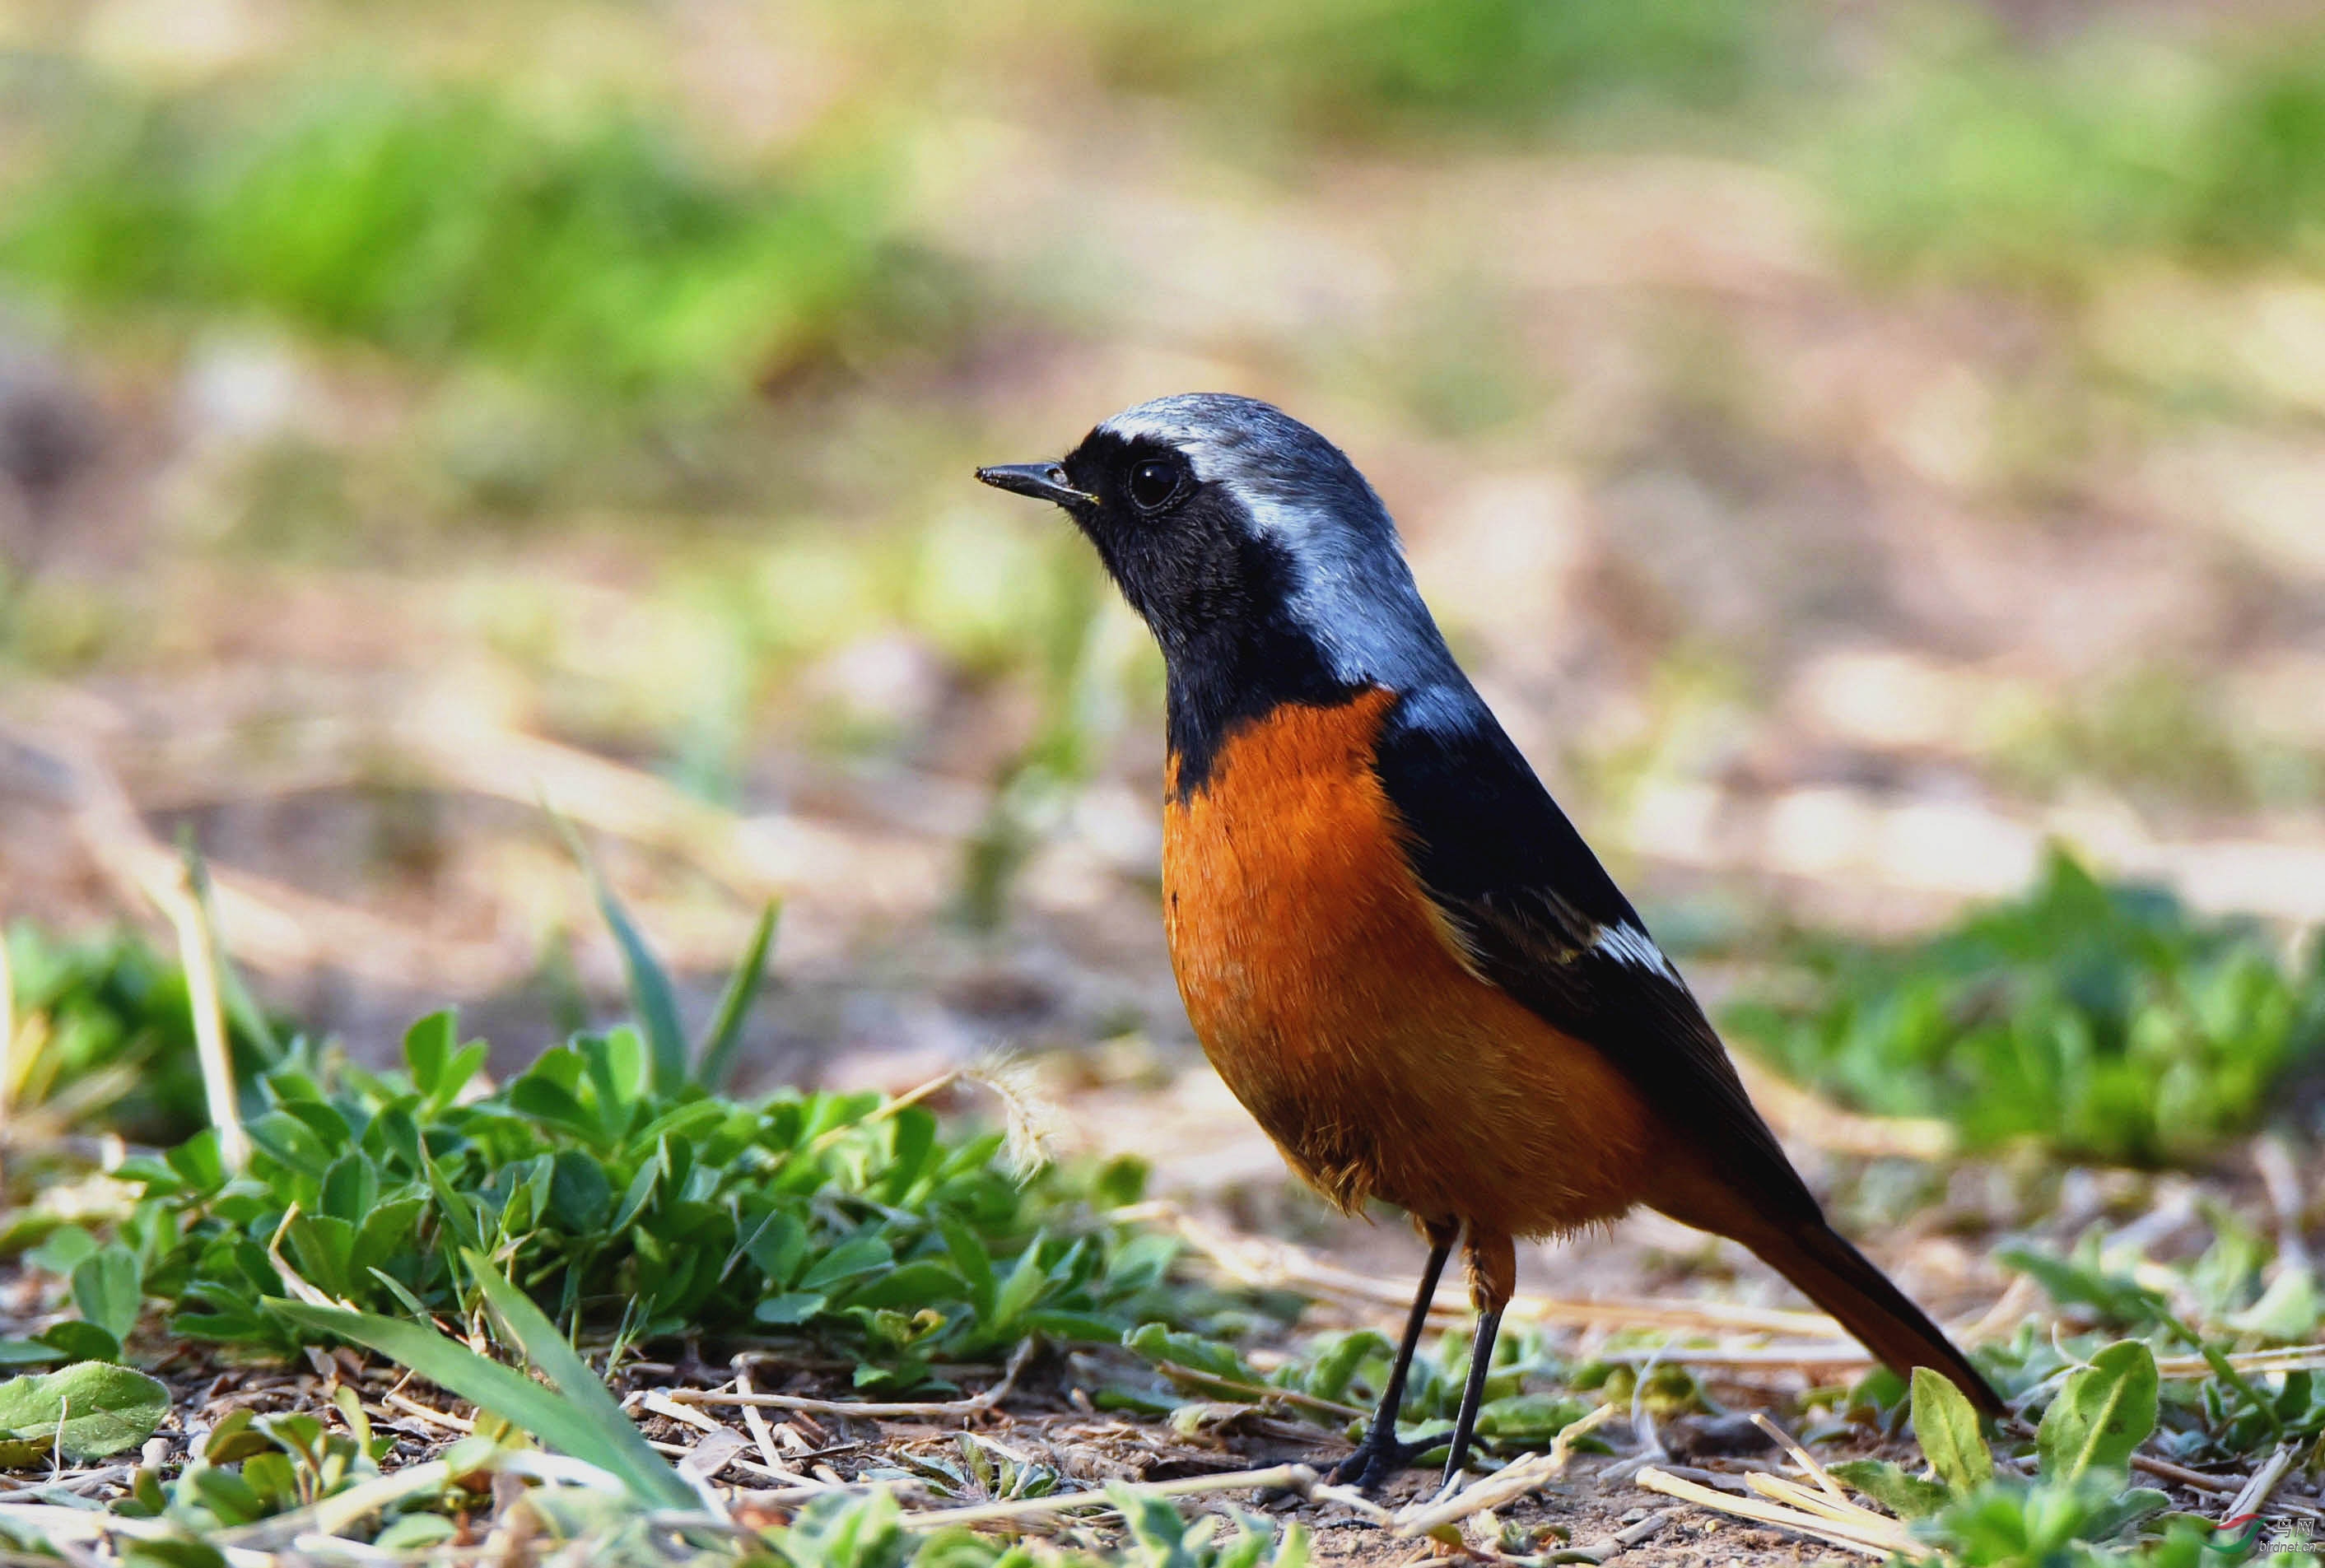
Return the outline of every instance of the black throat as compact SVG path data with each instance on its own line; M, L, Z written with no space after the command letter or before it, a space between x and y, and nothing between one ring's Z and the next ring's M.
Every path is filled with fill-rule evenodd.
M1263 718L1287 703L1328 708L1352 700L1366 687L1333 676L1311 636L1273 615L1259 623L1218 626L1176 648L1165 641L1167 731L1174 798L1183 803L1205 789L1222 745L1242 726Z

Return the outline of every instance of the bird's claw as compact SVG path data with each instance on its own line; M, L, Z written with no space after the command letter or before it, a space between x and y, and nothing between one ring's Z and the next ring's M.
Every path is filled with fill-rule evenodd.
M1358 1448L1336 1464L1325 1478L1329 1485L1351 1487L1369 1496L1431 1450L1444 1445L1451 1436L1450 1429L1409 1442L1367 1437Z

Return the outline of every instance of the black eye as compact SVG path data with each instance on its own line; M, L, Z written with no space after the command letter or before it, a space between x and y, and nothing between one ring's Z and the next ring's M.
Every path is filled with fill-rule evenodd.
M1127 489L1134 504L1143 511L1157 511L1172 499L1181 488L1182 474L1177 464L1169 461L1155 459L1140 462L1132 471Z

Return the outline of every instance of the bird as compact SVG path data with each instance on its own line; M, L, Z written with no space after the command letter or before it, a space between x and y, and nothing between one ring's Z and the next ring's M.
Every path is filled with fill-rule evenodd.
M1160 646L1165 666L1162 912L1179 993L1208 1059L1299 1176L1345 1213L1378 1201L1406 1211L1430 1250L1376 1416L1333 1479L1373 1491L1442 1443L1448 1483L1464 1471L1502 1314L1514 1291L1516 1239L1565 1236L1644 1207L1742 1244L1772 1265L1901 1375L1932 1368L1989 1415L2004 1408L1991 1385L1918 1307L1832 1226L1754 1105L1693 992L1464 674L1420 595L1390 512L1341 449L1274 405L1231 393L1187 393L1144 401L1099 423L1061 460L979 467L978 481L1063 508ZM1459 1242L1477 1326L1454 1427L1400 1443L1396 1431L1410 1366L1455 1241Z

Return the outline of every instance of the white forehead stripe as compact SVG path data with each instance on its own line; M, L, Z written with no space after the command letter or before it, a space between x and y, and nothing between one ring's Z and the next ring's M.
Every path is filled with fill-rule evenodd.
M1591 947L1617 962L1628 964L1663 975L1676 983L1680 982L1680 977L1667 957L1642 929L1630 924L1599 927L1591 941Z
M1226 468L1218 460L1222 449L1214 430L1170 408L1179 399L1164 399L1129 409L1103 422L1098 429L1126 442L1145 440L1173 448L1187 458L1198 481L1208 483L1221 477Z
M1098 432L1120 441L1153 443L1181 454L1198 481L1229 492L1258 534L1280 542L1296 568L1286 593L1293 616L1312 639L1334 677L1353 684L1379 684L1410 693L1443 682L1466 687L1413 585L1393 523L1375 493L1342 453L1312 429L1266 404L1227 394L1191 393L1159 398L1122 411L1098 426Z

